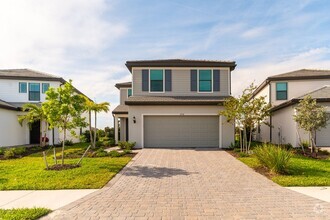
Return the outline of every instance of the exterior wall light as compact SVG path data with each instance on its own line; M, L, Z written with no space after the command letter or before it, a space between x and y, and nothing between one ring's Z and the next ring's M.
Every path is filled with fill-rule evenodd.
M136 118L137 117L133 116L133 121L134 125L136 122Z

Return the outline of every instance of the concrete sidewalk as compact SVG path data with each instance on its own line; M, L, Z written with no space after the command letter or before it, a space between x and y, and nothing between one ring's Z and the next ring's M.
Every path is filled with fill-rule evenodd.
M330 187L326 186L327 187L285 187L289 189L300 193L306 195L328 202L330 202Z
M41 207L48 208L52 210L58 209L83 197L98 190L99 189L83 189L81 190L34 190L0 191L0 209L20 208L24 208Z

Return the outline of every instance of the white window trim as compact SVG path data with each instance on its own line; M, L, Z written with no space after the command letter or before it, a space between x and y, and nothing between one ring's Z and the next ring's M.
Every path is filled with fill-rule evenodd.
M200 93L204 94L205 93L213 93L213 73L214 69L203 69L199 68L201 69L197 69L197 92ZM199 71L201 70L211 70L211 90L210 92L206 91L200 91L199 88Z
M149 77L149 93L165 93L165 69L161 68L152 68L150 69L149 67L148 71ZM151 77L150 79L151 70L162 70L163 72L163 91L151 91Z

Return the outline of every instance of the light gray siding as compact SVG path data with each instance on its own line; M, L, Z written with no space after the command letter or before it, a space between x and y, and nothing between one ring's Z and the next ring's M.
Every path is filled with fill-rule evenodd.
M219 116L146 116L144 120L144 133L145 147L214 147L219 148Z
M125 105L125 101L127 100L128 96L128 89L126 88L121 88L120 91L120 103L121 105Z
M147 91L142 91L142 69L133 69L133 92L134 96L228 96L230 92L229 82L229 78L230 70L220 69L220 91L215 92L211 93L200 93L191 91L190 74L190 70L189 68L185 69L165 68L166 69L172 69L172 91L167 91L163 93L151 93ZM216 68L209 68L212 69L218 69ZM198 69L196 68L191 68L192 69Z

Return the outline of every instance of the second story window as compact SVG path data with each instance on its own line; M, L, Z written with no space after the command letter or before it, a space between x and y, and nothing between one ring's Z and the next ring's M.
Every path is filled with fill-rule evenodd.
M19 93L27 93L27 83L25 82L19 82Z
M212 70L199 70L199 92L212 92Z
M43 94L46 93L47 90L49 89L50 85L49 83L42 83L42 92Z
M276 100L287 100L287 82L279 82L277 83L276 84Z
M29 101L40 101L40 84L38 83L29 83Z
M128 97L132 96L132 89L128 89L127 93Z
M150 92L163 92L164 90L164 77L163 70L159 70L153 69L154 70L150 70Z

